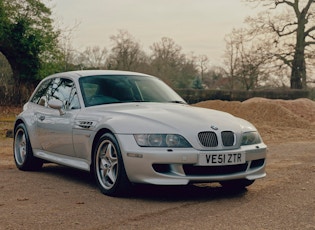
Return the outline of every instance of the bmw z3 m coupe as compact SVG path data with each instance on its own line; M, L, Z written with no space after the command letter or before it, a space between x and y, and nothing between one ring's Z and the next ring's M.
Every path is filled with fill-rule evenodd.
M134 72L99 70L90 70L59 73L47 77L41 81L23 108L23 112L17 116L14 127L14 157L17 168L21 170L39 170L45 162L55 163L91 172L101 192L107 195L116 196L125 193L132 184L141 183L160 185L185 185L191 183L205 183L218 182L223 186L240 189L250 185L257 179L265 177L265 170L267 146L263 142L257 130L251 123L227 113L188 105L179 95L159 79L153 76Z

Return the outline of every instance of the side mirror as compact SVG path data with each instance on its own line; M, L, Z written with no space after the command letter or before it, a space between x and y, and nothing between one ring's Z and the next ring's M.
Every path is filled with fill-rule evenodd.
M57 109L59 111L60 115L64 115L65 113L62 109L63 105L62 101L55 99L50 100L48 102L48 106L54 109Z

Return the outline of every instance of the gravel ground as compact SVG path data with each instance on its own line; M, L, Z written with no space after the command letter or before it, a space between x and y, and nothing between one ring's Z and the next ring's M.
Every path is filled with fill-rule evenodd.
M17 170L13 162L12 145L12 139L4 137L6 132L12 127L12 114L16 114L20 110L16 108L0 108L0 229L144 229L300 229L315 229L315 102L305 99L290 101L259 99L252 99L242 103L238 102L210 101L197 104L199 106L223 110L251 121L259 130L269 149L267 163L267 177L257 181L245 191L235 192L224 189L216 184L198 184L187 186L137 186L128 198L115 198L102 195L88 173L52 164L46 164L40 172L24 172Z
M269 144L269 149L267 171L267 177L257 181L245 191L235 192L226 190L215 184L201 184L186 186L139 186L126 198L113 198L101 194L93 181L87 173L51 164L46 165L40 172L23 172L16 169L11 156L7 158L1 156L0 167L0 229L162 229L295 229L315 229L315 156L315 142L298 142L292 143Z

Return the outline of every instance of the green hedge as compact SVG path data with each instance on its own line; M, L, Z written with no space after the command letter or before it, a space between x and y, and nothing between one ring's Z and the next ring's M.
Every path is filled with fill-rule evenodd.
M256 97L260 97L272 99L280 99L291 100L299 98L310 98L311 94L309 90L289 90L291 89L283 90L256 90L250 91L232 90L234 91L226 90L209 90L187 89L176 89L177 93L190 104L208 100L215 100L238 101L244 101L250 98Z
M177 93L190 104L196 103L201 101L212 100L238 101L243 101L255 97L260 97L272 99L280 99L291 100L299 98L307 98L315 100L315 89L307 90L274 90L245 91L237 90L232 91L226 90L209 90L187 89L176 89ZM6 105L5 87L0 86L0 105Z

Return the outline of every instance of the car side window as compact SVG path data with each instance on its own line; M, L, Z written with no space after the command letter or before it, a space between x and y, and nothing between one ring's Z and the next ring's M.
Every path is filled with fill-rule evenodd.
M53 79L49 79L43 82L42 83L34 94L30 101L36 104L38 104L47 107L48 105L47 106L46 94L49 86L52 80Z
M32 100L32 102L36 103L43 106L48 107L48 101L54 99L59 100L63 102L63 109L68 110L75 109L79 109L80 105L78 97L76 88L74 84L70 79L62 78L55 78L48 83L50 84L45 84L43 83L42 85L34 96Z

